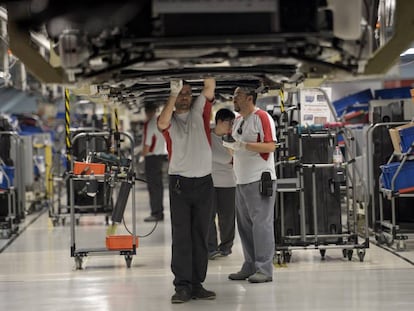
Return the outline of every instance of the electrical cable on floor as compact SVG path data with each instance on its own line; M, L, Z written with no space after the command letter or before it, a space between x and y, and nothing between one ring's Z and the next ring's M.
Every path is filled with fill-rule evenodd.
M158 224L158 221L156 221L153 228L150 231L150 232L144 235L135 235L138 236L140 238L144 238L150 236L155 230ZM128 228L125 221L125 219L123 216L123 223L126 230L130 235L133 235L131 231Z

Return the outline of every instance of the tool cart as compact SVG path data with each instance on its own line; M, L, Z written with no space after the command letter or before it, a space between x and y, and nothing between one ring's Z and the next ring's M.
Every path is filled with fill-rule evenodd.
M16 222L16 194L15 189L13 185L14 173L14 167L10 167L5 165L2 159L0 158L0 220L0 238L10 238L12 234L17 233L18 229Z
M84 214L98 214L105 215L107 225L112 209L112 190L108 183L101 177L98 178L100 182L89 182L87 177L91 179L87 169L92 167L93 175L100 175L104 176L104 164L94 163L86 165L85 163L98 160L93 158L99 153L105 153L109 152L109 147L112 134L95 128L78 128L76 129L71 129L71 146L67 170L63 174L59 174L59 169L52 169L53 191L53 195L52 204L49 210L49 216L56 227L60 220L63 226L70 214L70 199L69 182L70 172L74 171L75 175L80 175L75 179L73 189L75 196L74 202L76 218L76 223L79 223L80 217ZM89 189L96 185L96 191L87 193ZM65 196L67 204L63 204L62 201ZM86 168L84 172L81 171Z
M136 234L135 187L135 175L132 159L124 159L118 156L112 154L101 152L94 152L89 155L88 161L82 162L71 160L70 164L72 168L67 177L69 189L68 193L70 212L71 248L71 256L74 257L77 269L82 269L82 265L84 257L92 255L96 255L119 254L125 257L127 267L131 267L132 256L136 254L136 249L138 245L138 240ZM106 248L77 248L76 220L77 214L80 212L97 214L100 211L104 213L109 213L113 222L119 223L124 222L123 215L130 194L132 196L131 201L132 206L131 211L132 230L129 235L119 236L115 235L106 237ZM94 194L93 199L96 204L86 205L79 206L77 200L79 184L80 182L87 194L92 195ZM77 140L90 135L96 137L106 137L111 136L109 132L99 132L95 133L81 133L75 136L73 143ZM114 135L129 139L131 148L133 148L134 144L132 136L127 133L122 132L118 132ZM98 193L101 193L101 201L96 202ZM113 195L115 189L118 189L117 195ZM115 206L111 203L116 201Z
M336 120L310 124L301 119L301 91L297 90L290 95L289 102L285 105L282 100L279 134L278 160L276 164L278 177L277 184L277 200L275 218L275 238L276 244L275 263L290 262L293 249L318 249L323 260L328 249L340 249L345 258L352 259L354 250L357 250L358 259L363 262L365 255L365 249L369 247L368 230L365 229L365 236L361 239L358 234L358 223L355 198L355 186L356 180L360 175L354 164L355 141L352 136L352 132ZM343 149L340 154L343 161L334 164L334 152ZM339 149L339 136L343 137L343 146ZM326 97L323 91L319 91L318 95ZM312 97L308 95L304 100L311 101Z
M394 147L394 151L388 160L387 163L381 166L381 172L379 183L380 189L379 208L379 220L376 224L375 236L376 240L379 244L385 244L391 247L395 247L397 251L402 251L406 249L406 242L409 238L409 234L414 232L409 228L400 226L403 217L398 217L401 210L406 207L411 208L411 206L404 206L396 203L405 199L414 197L414 123L409 123L405 125L390 129L389 131ZM391 211L390 215L385 215L384 210L383 198L390 202Z
M22 192L24 188L22 174L22 170L20 166L21 162L21 152L22 142L20 137L15 131L0 131L0 204L0 238L10 238L11 235L18 232L18 224L24 216L24 201L22 200L23 196L17 194ZM12 155L12 149L15 151Z

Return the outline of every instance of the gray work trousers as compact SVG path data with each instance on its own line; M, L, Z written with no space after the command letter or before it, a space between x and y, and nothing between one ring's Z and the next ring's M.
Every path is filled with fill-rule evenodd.
M273 258L275 250L274 229L274 215L275 195L276 183L274 180L273 185L274 192L271 197L261 195L259 191L259 182L255 182L247 184L238 184L236 187L236 219L244 256L244 262L241 271L250 274L260 272L268 276L272 277L273 273Z

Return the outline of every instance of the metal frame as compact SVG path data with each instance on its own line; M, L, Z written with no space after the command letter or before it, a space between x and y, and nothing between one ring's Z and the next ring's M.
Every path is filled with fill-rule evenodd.
M74 257L77 270L78 269L82 269L83 258L90 255L106 255L117 254L125 256L126 264L128 268L131 266L132 256L136 254L136 249L138 245L135 245L136 236L136 212L135 207L136 203L135 194L135 180L134 161L130 161L129 171L126 178L121 178L114 173L111 173L111 177L114 182L123 181L129 178L132 186L131 190L132 194L132 206L131 210L132 222L132 230L133 244L131 249L113 250L109 250L105 248L95 248L77 249L76 246L76 230L75 230L77 219L76 220L75 207L74 180L86 180L90 179L90 176L81 176L73 174L73 167L74 161L72 156L71 158L71 172L69 172L69 192L70 196L69 201L70 211L71 251L71 257ZM94 136L108 136L110 132L99 132L95 133L81 133L75 136L72 141L72 145L78 139L87 135ZM124 136L130 141L131 147L131 154L133 154L134 140L130 134L122 132L119 132L120 136ZM94 176L98 181L107 182L105 174L104 176Z
M291 242L280 245L276 245L275 261L279 264L282 262L289 262L293 249L319 249L323 260L327 249L342 249L344 256L351 260L353 255L353 249L358 250L359 261L363 261L365 254L365 249L369 247L368 226L368 221L366 217L365 222L365 234L361 243L359 240L358 229L358 222L356 210L355 190L353 186L356 182L357 177L361 178L361 174L354 165L355 161L356 143L351 130L343 127L322 133L299 133L299 146L298 155L299 159L292 161L283 161L276 163L276 166L280 166L286 163L298 163L297 178L283 178L278 179L278 185L285 184L292 184L292 188L278 188L277 191L281 197L280 218L281 216L281 232L284 233L284 219L283 192L297 192L299 196L300 220L300 235L290 236L281 235L283 242L285 238ZM345 165L342 166L346 177L346 184L345 189L347 209L346 214L347 216L346 233L336 234L318 234L318 222L316 192L316 170L320 168L331 167L335 165L331 163L314 164L316 163L303 163L301 159L303 153L302 136L325 137L332 137L333 140L339 133L344 134L346 150L345 159ZM312 202L314 234L306 234L306 214L304 188L304 168L312 168ZM287 145L289 144L287 135L289 128L285 124L284 132L285 136L283 140ZM326 96L330 111L334 111L325 91L319 90ZM353 219L351 219L351 212L349 208L350 194L352 202ZM297 110L299 121L300 119L300 104L291 109ZM329 240L333 238L339 242L333 243Z

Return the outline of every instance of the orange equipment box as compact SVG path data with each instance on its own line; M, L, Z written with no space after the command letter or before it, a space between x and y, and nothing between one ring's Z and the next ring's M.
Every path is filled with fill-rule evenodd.
M105 164L99 163L93 163L79 162L75 161L73 170L75 175L89 175L93 172L94 175L103 175L105 172Z
M106 237L106 246L108 250L128 250L132 249L133 240L133 236L131 235L110 235ZM138 238L136 235L135 240L135 247L138 248Z

